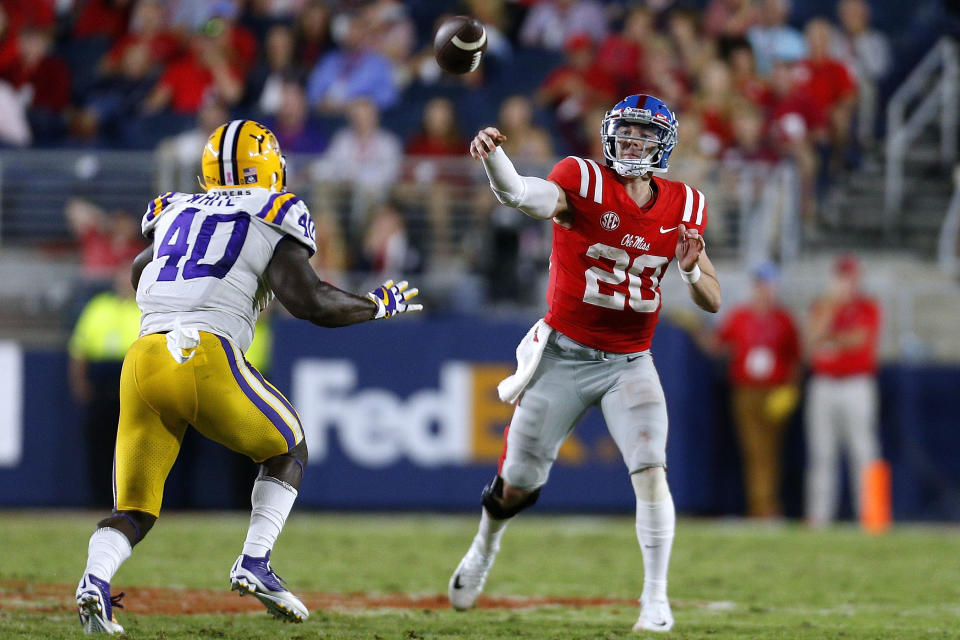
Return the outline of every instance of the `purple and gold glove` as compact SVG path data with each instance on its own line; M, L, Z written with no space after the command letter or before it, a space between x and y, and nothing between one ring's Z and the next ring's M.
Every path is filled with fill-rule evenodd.
M421 311L423 307L419 304L409 304L409 300L418 295L419 291L417 288L408 289L409 283L405 281L395 284L393 280L388 280L378 288L366 294L367 298L373 301L377 306L377 310L373 319L388 318L395 315L411 311Z

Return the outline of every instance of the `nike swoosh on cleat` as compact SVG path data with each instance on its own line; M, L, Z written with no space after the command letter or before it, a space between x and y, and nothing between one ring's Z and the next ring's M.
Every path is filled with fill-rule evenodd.
M668 229L664 229L661 225L659 232L662 234L668 233L678 228L677 226L672 227Z
M459 573L455 578L453 586L454 589L459 589L463 588L463 586L460 582L460 581Z

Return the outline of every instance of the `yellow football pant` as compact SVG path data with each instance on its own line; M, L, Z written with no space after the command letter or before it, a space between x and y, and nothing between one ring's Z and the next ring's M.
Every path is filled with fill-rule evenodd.
M303 431L298 415L283 395L246 362L238 348L225 338L206 332L200 332L200 343L189 360L180 365L168 350L165 334L152 334L139 338L130 348L124 360L121 377L121 406L115 456L114 481L114 502L116 510L137 510L159 516L165 481L177 457L186 428L190 424L206 437L259 462L287 452L303 440Z

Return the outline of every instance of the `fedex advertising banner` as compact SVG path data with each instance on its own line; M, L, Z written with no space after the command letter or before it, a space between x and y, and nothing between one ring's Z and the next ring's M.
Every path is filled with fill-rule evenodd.
M498 400L496 384L515 369L515 348L530 324L471 320L405 320L389 323L372 323L324 332L300 323L278 322L272 377L281 390L285 390L302 418L310 453L301 498L306 503L335 508L371 507L466 508L479 505L479 491L493 476L513 407ZM625 466L597 411L590 411L566 443L541 499L547 507L574 509L632 510L633 498ZM689 419L699 412L708 418L711 370L687 371L689 345L681 332L668 328L659 332L654 353L678 351L677 363L658 360L671 408L681 415L670 427L697 431ZM685 447L690 438L671 438L671 464L697 460L698 473L706 469L710 447ZM709 497L697 494L698 482L684 483L678 478L673 490L678 502L697 509ZM709 431L709 420L699 420L700 430Z

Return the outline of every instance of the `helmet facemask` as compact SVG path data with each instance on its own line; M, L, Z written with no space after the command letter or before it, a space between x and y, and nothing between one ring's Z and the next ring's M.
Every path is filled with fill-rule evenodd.
M655 118L648 109L626 108L612 110L605 115L602 125L602 144L604 156L608 164L621 176L638 177L650 172L655 173L665 173L668 169L668 159L677 141L677 127L675 117L671 123L659 112Z

